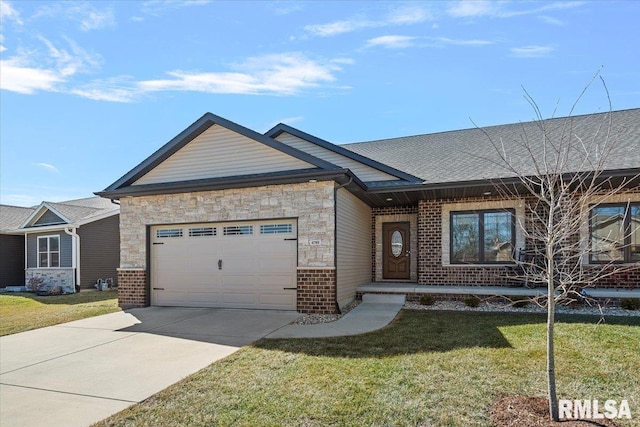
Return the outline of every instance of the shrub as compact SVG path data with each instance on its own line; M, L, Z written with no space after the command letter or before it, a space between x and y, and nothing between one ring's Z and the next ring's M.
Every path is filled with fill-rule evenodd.
M513 307L519 308L524 307L528 305L530 301L528 297L524 296L514 296L510 298Z
M640 310L640 299L638 298L625 298L620 300L620 307L627 310Z
M479 305L481 301L477 296L471 296L464 299L464 303L466 306L474 308L479 306Z
M431 306L432 305L435 303L435 298L431 295L422 295L419 301L421 305Z

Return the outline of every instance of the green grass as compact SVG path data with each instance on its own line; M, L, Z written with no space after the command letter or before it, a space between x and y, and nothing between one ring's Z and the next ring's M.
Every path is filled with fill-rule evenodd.
M262 340L206 368L144 401L101 422L99 426L382 426L489 426L488 409L496 396L502 393L544 396L546 391L545 368L545 316L528 314L468 313L402 311L395 323L380 331L358 336L324 339ZM556 329L556 363L560 398L583 399L628 399L634 419L620 424L640 426L640 318L608 318L606 324L597 324L597 317L560 317Z
M84 290L75 294L55 296L40 296L30 293L10 293L0 294L0 336L16 333L85 318L113 312L120 310L117 303L117 290L112 290L100 292L91 290Z

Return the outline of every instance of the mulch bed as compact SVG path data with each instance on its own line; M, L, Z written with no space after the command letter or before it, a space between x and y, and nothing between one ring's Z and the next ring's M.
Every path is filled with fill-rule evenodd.
M550 420L548 405L548 400L544 397L531 397L516 395L501 395L494 401L490 411L490 419L494 426L499 427L591 427L599 426L602 427L618 427L618 424L613 421L608 419L598 420L571 420L556 422Z

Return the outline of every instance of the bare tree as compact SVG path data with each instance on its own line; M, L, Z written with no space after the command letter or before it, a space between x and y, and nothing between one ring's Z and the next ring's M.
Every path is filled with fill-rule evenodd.
M525 197L526 219L516 224L524 235L528 247L515 259L520 271L515 275L533 285L544 286L547 290L544 298L547 307L546 348L549 411L552 419L557 422L559 417L554 358L554 329L556 305L585 298L585 289L601 280L619 274L624 270L639 268L640 263L621 265L618 261L619 242L635 230L608 228L604 227L599 240L592 239L588 224L593 228L604 219L590 214L600 205L624 199L622 195L635 185L637 193L638 176L614 176L608 172L609 161L618 146L619 130L612 125L610 101L608 112L596 116L572 117L578 100L583 96L590 83L581 94L567 118L545 121L536 103L525 90L525 97L536 114L535 129L523 126L518 141L508 141L482 130L495 149L497 157L490 160L506 172L502 180L493 184L504 197ZM581 128L585 120L600 120L595 126L591 122L589 135L585 135ZM620 209L623 215L630 215L627 201L627 209ZM598 265L589 264L589 256L598 261ZM608 100L609 95L602 80Z

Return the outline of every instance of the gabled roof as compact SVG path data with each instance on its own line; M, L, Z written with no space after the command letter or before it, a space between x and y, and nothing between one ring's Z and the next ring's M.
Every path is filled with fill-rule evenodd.
M563 117L544 120L436 133L348 144L341 146L357 154L366 156L421 178L426 186L447 183L464 185L469 182L512 177L510 173L499 166L501 162L488 137L498 142L502 141L512 158L530 159L529 155L524 149L521 142L525 137L532 141L540 140L543 127L548 136L559 137L563 131L566 137L571 136L574 142L581 139L588 144L595 139L596 144L602 144L608 138L617 144L608 159L606 169L612 171L621 171L628 170L632 177L640 167L640 108L570 117ZM532 168L531 164L523 164L523 169ZM611 126L611 134L607 135L610 120ZM535 156L543 157L542 152L536 152ZM578 168L576 163L568 167Z
M398 178L406 181L416 183L422 180L417 177L385 164L344 148L285 124L280 123L265 133L266 136L275 139L283 133L287 133L330 151L358 162L362 164Z
M8 228L22 230L39 227L33 225L47 212L51 212L61 220L61 224L43 224L43 226L57 226L67 225L78 226L114 215L119 214L119 206L112 203L108 200L97 197L91 197L89 198L79 199L62 202L43 202L38 206L34 208L23 208L29 211L28 215L18 224ZM12 215L16 218L19 212L12 206L13 209L7 209L7 217ZM1 222L5 223L5 207L3 204L2 209ZM9 223L8 218L6 222Z
M206 113L186 129L168 142L146 159L103 191L96 193L105 197L115 197L125 189L166 160L201 134L214 125L218 125L266 146L279 151L299 160L306 162L320 170L340 170L338 166L293 148L261 134L211 113ZM155 186L162 187L161 183Z

